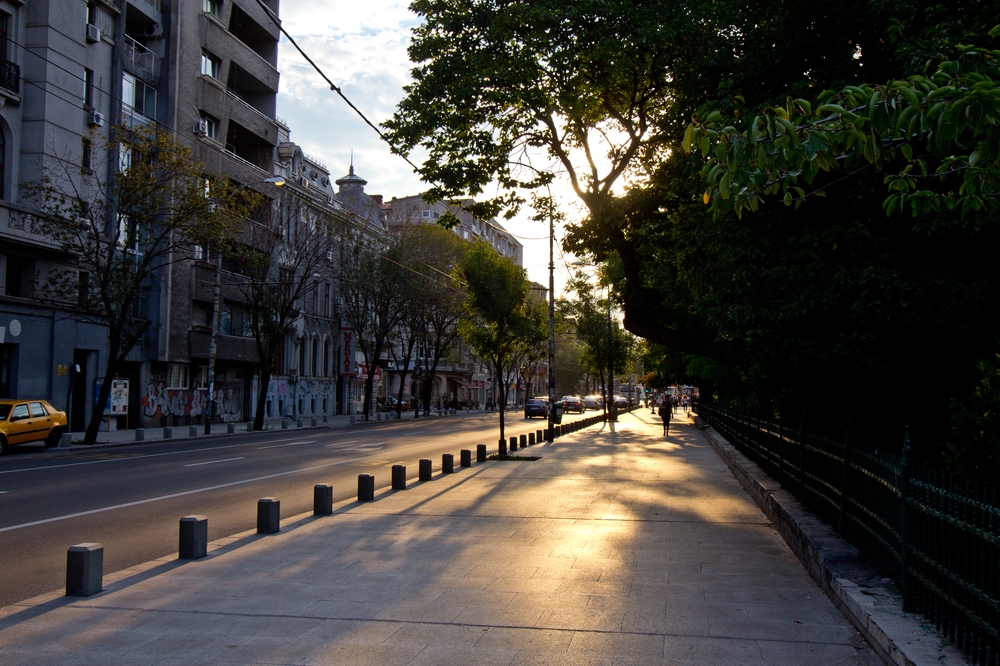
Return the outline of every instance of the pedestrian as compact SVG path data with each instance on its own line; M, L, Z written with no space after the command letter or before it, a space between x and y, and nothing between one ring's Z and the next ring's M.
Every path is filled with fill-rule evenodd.
M666 436L668 435L669 424L672 411L672 406L668 397L664 397L659 408L659 416L661 417L663 424L663 435Z
M690 402L690 397L686 394L681 397L681 405L683 409L685 415L687 415L689 410Z

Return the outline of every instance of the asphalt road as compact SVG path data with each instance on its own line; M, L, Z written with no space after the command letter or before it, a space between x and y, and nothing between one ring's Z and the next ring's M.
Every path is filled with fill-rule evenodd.
M357 497L357 474L374 474L377 489L390 486L392 464L406 464L408 480L417 480L419 458L431 458L437 475L443 453L454 453L457 469L460 450L487 443L489 453L496 452L498 417L492 414L430 418L335 429L281 430L190 441L181 440L69 452L53 452L30 446L15 447L0 459L0 607L65 587L66 548L78 543L97 542L104 545L104 572L110 573L177 552L179 518L200 513L208 517L210 541L255 528L257 499L264 497L279 498L283 518L312 510L314 484L333 483L335 502ZM546 427L542 419L525 420L517 413L507 416L507 438ZM567 414L564 423L583 417Z

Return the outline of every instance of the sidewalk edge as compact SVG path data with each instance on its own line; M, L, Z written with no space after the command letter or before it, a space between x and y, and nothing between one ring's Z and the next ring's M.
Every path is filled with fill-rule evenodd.
M868 568L858 550L840 538L832 527L811 512L798 500L741 453L716 431L696 419L699 430L789 546L809 573L837 607L862 635L886 664L899 666L952 665L957 666L970 664L961 651L949 644L919 615L903 612L901 596L883 584L870 587L849 579L837 568Z

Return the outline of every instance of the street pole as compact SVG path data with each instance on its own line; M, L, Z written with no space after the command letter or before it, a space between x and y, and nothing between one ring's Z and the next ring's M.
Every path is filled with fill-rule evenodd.
M549 248L550 252L549 271L549 335L548 371L547 375L549 404L548 402L548 424L549 442L553 441L554 435L555 395L555 380L554 376L555 346L554 313L554 220L551 209L552 202L550 199L549 222Z
M206 417L204 427L204 435L211 435L211 423L214 416L215 374L217 351L217 339L219 334L220 312L221 277L222 255L221 248L216 248L216 257L211 334L209 353L208 382L208 399L205 409Z
M611 314L610 289L610 283L607 288L607 310L608 332L608 400L610 404L608 406L609 431L614 433L614 424L617 420L616 406L614 400L614 396L613 387L614 383L613 374L614 363L613 358L613 332Z

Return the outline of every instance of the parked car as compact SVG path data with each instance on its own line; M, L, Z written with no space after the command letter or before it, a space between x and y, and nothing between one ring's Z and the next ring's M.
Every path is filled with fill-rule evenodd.
M66 413L56 409L44 400L7 400L0 400L0 453L4 452L8 447L28 442L43 441L47 447L53 447L59 444L60 439L67 426Z
M598 410L603 409L604 404L603 397L599 395L588 395L583 398L583 403L586 409L594 409Z
M545 398L537 397L535 398L531 398L526 401L524 407L524 414L525 418L531 418L535 416L548 417L548 400Z
M564 408L564 413L574 412L577 413L585 413L586 407L578 396L563 396L562 401Z
M626 397L619 395L614 395L614 404L616 408L628 408L628 400Z

